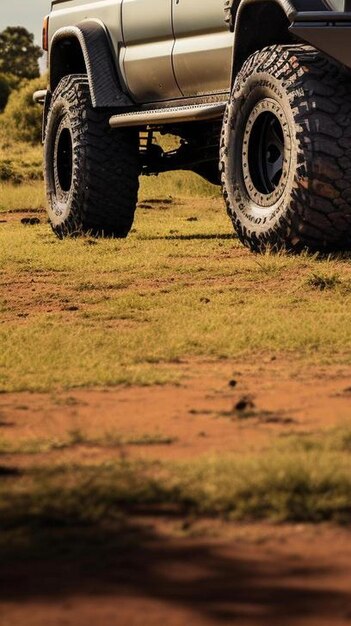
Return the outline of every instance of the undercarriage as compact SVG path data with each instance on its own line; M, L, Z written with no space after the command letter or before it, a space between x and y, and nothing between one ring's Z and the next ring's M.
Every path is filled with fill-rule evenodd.
M177 170L190 170L198 174L213 184L220 184L219 167L219 147L221 127L221 122L188 124L171 127L151 129L140 134L140 147L142 174L147 175L156 175L162 172ZM169 150L162 148L162 138L165 134L173 136L178 146Z

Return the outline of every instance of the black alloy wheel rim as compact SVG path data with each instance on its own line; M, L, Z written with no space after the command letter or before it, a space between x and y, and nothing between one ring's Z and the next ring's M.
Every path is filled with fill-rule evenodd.
M267 208L275 204L284 192L289 170L291 157L291 140L286 115L278 102L268 99L259 101L252 109L244 127L244 131L242 147L242 161L243 181L249 196L259 207Z
M251 178L256 188L259 192L267 195L273 193L278 186L282 176L284 155L284 138L282 128L278 119L272 112L267 111L259 115L251 131L248 156L249 160L249 167Z

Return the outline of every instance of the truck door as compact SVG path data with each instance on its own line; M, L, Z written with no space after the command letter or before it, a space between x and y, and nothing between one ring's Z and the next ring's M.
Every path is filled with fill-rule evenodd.
M178 84L185 96L192 96L228 92L230 88L230 80L233 49L233 36L224 20L224 0L173 0L173 23L175 38L173 57L175 76Z
M145 103L172 99L180 97L181 93L175 80L172 63L172 52L174 41L172 22L172 0L122 0L122 22L124 45L121 51L121 56L126 84L133 99L139 103Z

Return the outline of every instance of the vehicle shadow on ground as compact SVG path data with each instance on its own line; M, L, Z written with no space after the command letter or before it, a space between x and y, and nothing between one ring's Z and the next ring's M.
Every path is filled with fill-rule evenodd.
M322 583L320 589L311 584L311 579L323 582L324 576L333 577L333 565L327 570L310 563L307 555L305 561L293 559L258 549L245 556L245 547L236 542L229 543L209 541L203 538L170 537L157 530L156 519L176 519L177 513L160 508L136 514L124 512L123 518L100 527L56 527L52 520L47 527L31 527L26 542L22 539L16 547L4 551L0 559L0 600L27 604L36 601L55 603L66 601L73 597L105 599L117 607L121 598L137 599L146 598L160 603L163 608L190 610L198 623L228 624L278 626L294 623L303 617L323 617L323 623L333 623L337 611L340 616L340 607L351 610L351 593L328 591Z

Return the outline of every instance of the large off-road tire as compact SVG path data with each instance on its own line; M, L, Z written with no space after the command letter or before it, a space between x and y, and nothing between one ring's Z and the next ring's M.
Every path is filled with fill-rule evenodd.
M351 74L344 68L308 46L272 46L254 54L246 61L237 77L223 123L220 160L223 193L234 227L243 243L255 251L284 248L292 250L308 249L318 251L351 248Z
M44 165L49 219L54 231L59 238L87 233L97 236L126 237L132 225L137 201L139 181L139 133L133 129L123 129L113 132L108 125L111 112L104 110L94 110L91 105L88 81L86 75L71 75L62 79L53 95L47 122L44 150Z

